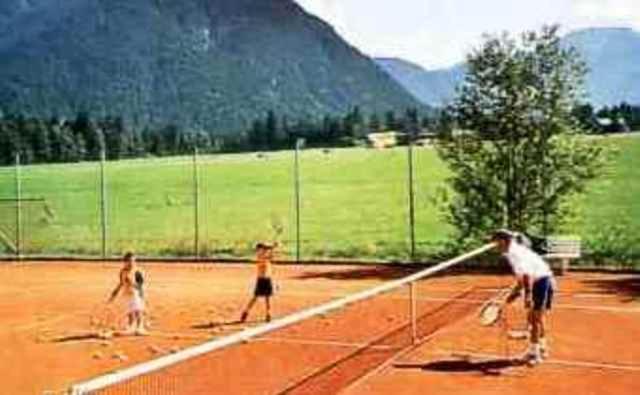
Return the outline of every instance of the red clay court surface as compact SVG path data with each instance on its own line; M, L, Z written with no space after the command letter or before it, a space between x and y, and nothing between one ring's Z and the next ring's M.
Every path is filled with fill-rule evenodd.
M283 329L255 340L221 350L102 393L224 394L446 394L553 394L570 392L577 394L635 394L640 383L640 277L628 275L572 273L559 279L559 292L551 319L551 354L547 362L533 368L511 364L508 358L520 354L527 346L523 340L507 339L505 327L481 328L476 320L478 307L512 279L507 275L450 274L421 281L417 288L418 316L424 315L424 342L399 354L398 345L405 344L407 332L395 330L409 319L408 288L347 308L342 311ZM70 385L259 324L263 315L263 304L257 303L247 325L234 324L252 291L254 268L250 265L194 264L141 264L147 274L147 292L153 323L150 337L93 338L90 319L115 285L119 265L96 263L0 263L0 394L63 393ZM275 318L410 274L409 269L367 266L306 266L276 266L277 291L273 311ZM506 314L511 328L524 326L519 303Z

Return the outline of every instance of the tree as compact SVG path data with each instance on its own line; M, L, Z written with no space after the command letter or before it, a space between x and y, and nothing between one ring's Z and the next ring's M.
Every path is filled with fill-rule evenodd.
M379 117L377 113L373 113L370 118L369 120L369 124L368 133L377 133L381 132L382 128L382 126Z
M74 135L85 141L86 153L88 159L96 160L100 158L101 152L105 147L105 143L103 133L92 121L89 114L85 112L79 112L76 116L75 120L70 124L71 129Z
M278 130L277 119L275 114L273 110L269 110L266 117L264 125L265 125L264 131L265 135L264 138L266 143L266 147L273 149L277 147L277 138Z
M0 124L0 160L3 165L11 165L15 163L15 154L20 150L20 137L16 120L13 116L4 116Z
M412 138L414 138L419 133L420 129L420 125L418 113L417 109L411 108L413 109L407 109L405 113L405 118L403 122L403 132Z
M387 130L396 131L397 131L399 126L397 121L396 118L394 111L387 111L385 114L385 126Z
M249 144L251 149L256 150L261 150L265 149L265 130L266 128L264 124L259 118L253 121L251 129L249 132Z
M40 119L33 118L27 124L27 128L25 131L24 137L27 141L27 143L31 150L33 157L31 162L49 162L51 159L51 146L50 144L48 128L45 122Z
M592 105L588 103L576 106L573 111L573 115L580 121L582 126L587 130L592 132L596 132L600 131L600 128L596 121L596 117Z
M447 203L447 220L457 228L459 239L475 239L498 227L548 234L559 229L571 211L567 201L574 195L583 191L586 182L598 175L605 157L602 147L584 139L584 131L580 123L571 113L581 100L586 69L575 49L565 47L560 43L557 26L543 28L540 32L526 32L518 41L506 35L498 37L487 37L481 47L468 56L468 71L464 82L448 112L459 130L450 130L438 144L438 152L453 172L448 182L453 194Z

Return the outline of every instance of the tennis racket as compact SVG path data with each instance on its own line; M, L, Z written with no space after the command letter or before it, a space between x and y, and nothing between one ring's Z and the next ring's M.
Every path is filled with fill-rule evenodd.
M284 231L284 224L280 216L274 213L271 216L270 226L272 231L272 242L274 247L279 245L281 236Z
M511 288L506 288L500 292L497 296L485 304L481 310L479 316L481 326L491 326L498 322L502 316L505 303L507 298L511 292Z

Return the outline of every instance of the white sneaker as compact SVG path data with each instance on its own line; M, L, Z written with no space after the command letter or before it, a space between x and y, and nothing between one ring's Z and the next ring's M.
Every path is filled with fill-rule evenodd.
M531 366L534 366L543 362L543 357L542 359L541 353L537 353L529 351L524 354L522 360Z
M547 344L546 338L542 338L540 341L540 354L543 359L547 359L549 355L548 342Z
M137 328L135 331L135 335L138 336L146 336L150 333L144 328Z
M124 330L120 332L121 335L126 336L134 335L136 331L135 327L131 326L129 326L124 329Z
M547 359L549 356L549 352L547 348L545 347L541 347L540 352L540 357L543 359Z

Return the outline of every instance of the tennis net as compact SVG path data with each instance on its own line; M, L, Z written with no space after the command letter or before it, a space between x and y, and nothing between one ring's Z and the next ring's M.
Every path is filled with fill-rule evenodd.
M473 251L397 280L393 280L367 290L343 297L228 336L223 337L116 372L105 375L73 386L70 391L73 395L98 394L207 394L212 393L333 394L374 370L400 353L428 339L439 330L474 311L495 293L493 289L466 286L452 294L431 295L437 297L426 297L429 284L425 279L439 276L451 267L479 256L492 248L491 243Z

